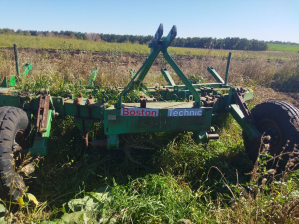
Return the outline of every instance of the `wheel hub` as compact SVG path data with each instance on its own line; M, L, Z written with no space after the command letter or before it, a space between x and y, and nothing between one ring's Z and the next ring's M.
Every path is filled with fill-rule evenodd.
M271 154L275 154L276 152L282 148L282 135L280 130L277 124L273 121L269 119L264 119L257 123L257 129L265 136L269 136L271 137L269 141L265 143L269 143L270 145L270 150Z

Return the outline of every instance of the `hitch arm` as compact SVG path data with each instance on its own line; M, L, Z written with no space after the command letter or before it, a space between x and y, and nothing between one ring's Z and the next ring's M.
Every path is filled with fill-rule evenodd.
M241 94L241 90L237 88L237 89L232 88L230 92L231 95L234 94L234 99L236 103L233 103L229 102L228 109L231 114L246 134L250 140L256 139L260 139L262 135L256 128L255 122L253 117L248 107ZM232 101L232 100L233 99L229 100Z
M233 117L241 127L242 129L246 134L250 140L252 140L256 138L260 139L261 135L262 134L258 131L253 123L250 123L246 122L246 118L240 108L239 105L235 104L231 104L229 107L229 111Z

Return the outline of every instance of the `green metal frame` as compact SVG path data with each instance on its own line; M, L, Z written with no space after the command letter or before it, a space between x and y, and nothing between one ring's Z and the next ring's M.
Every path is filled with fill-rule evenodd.
M169 73L167 69L165 68L161 68L161 72L166 80L168 84L168 85L175 86L175 83Z
M212 123L219 114L229 112L242 128L250 140L261 136L255 126L254 122L248 122L238 104L235 97L236 88L227 84L231 53L229 53L225 76L225 81L212 67L207 69L215 79L216 83L211 83L191 84L187 78L169 54L167 50L177 34L176 26L173 26L171 30L165 38L161 40L163 33L163 25L161 24L156 32L154 40L149 45L151 51L145 62L137 72L131 71L132 79L127 86L123 88L115 105L107 106L107 104L94 102L93 97L85 98L81 95L75 99L72 95L67 98L59 96L50 96L50 104L44 109L48 110L44 132L36 133L32 147L30 151L32 155L46 155L47 144L51 128L51 123L54 118L58 118L62 119L69 115L74 117L74 123L81 132L85 139L94 123L104 121L104 130L107 137L106 142L108 148L119 146L119 135L127 133L139 133L177 131L193 131L196 135L197 141L208 141L211 136L207 133ZM14 88L18 80L25 78L32 67L32 63L28 63L23 66L24 71L21 78L18 62L17 47L14 45L17 76L12 76L9 80L6 76L0 87L0 106L12 106L22 108L27 113L30 118L36 114L39 109L40 96L34 96L29 93L21 93ZM147 87L142 83L155 59L161 53L172 68L185 85L176 85L166 68L160 70L168 83L169 86ZM148 102L132 103L123 103L122 99L127 93L136 88L140 91L146 90L146 94L157 96L161 101L155 102L154 98L144 97ZM93 86L99 69L92 69L91 74L86 87L91 94L101 90L99 87ZM141 116L123 116L122 112L129 108L134 108L141 113ZM250 89L245 89L242 94L244 101L249 100L254 96ZM157 111L157 116L143 116L143 112L144 105L147 109ZM184 116L172 116L172 113L183 113ZM190 111L197 114L195 118Z

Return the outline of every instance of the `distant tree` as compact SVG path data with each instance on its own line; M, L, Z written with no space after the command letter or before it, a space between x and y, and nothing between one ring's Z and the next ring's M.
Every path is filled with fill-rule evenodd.
M41 36L40 37L44 36L43 32L37 32L37 36Z
M245 38L233 37L234 38L228 37L223 39L219 39L210 37L195 37L179 38L179 37L173 40L172 46L179 47L197 48L218 49L243 50L252 50L259 51L268 49L267 43L286 44L292 44L297 45L297 43L277 41L272 40L267 42L263 41L253 40L249 40ZM0 34L13 34L22 35L43 36L56 37L77 39L81 40L104 41L114 43L127 43L144 44L148 44L154 37L150 35L146 36L134 35L121 35L97 33L87 33L68 31L35 31L31 30L27 31L23 31L19 28L16 32L11 29L5 28L0 30Z
M46 36L51 37L55 37L56 36L54 32L52 31L50 32L48 32Z
M88 40L97 41L101 41L101 38L99 34L93 33L85 33L85 39Z
M31 33L29 31L25 31L22 33L26 36L31 36Z
M20 35L24 35L24 32L20 29L19 28L16 32L16 34Z

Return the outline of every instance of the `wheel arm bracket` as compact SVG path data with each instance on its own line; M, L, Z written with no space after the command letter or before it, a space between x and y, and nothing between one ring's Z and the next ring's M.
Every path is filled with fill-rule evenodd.
M237 104L231 104L229 107L229 111L234 118L241 127L251 141L252 140L256 138L259 140L262 135L256 128L254 124L255 123L249 123L246 118L246 117L240 108Z

